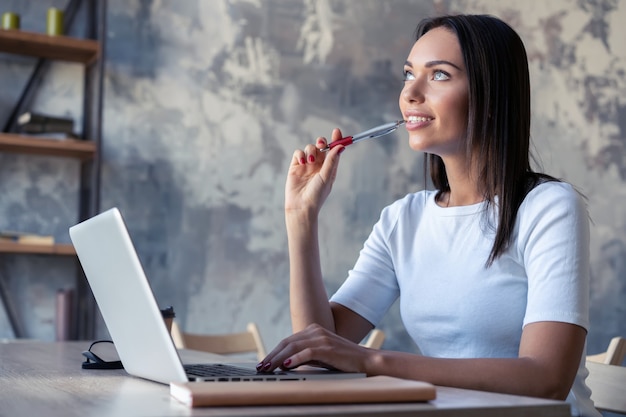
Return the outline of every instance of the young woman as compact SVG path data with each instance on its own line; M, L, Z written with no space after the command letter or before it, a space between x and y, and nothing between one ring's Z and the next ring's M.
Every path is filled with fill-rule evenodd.
M524 45L513 29L497 18L481 15L462 15L426 19L419 24L414 45L404 65L405 83L399 102L412 150L425 153L436 190L409 194L384 209L346 281L329 301L323 285L318 243L318 215L336 177L342 145L322 154L327 142L325 138L294 152L287 179L285 208L290 260L290 301L294 334L281 342L257 367L268 372L278 367L291 368L307 364L428 381L439 385L569 400L573 415L598 416L585 383L585 344L588 321L589 263L589 221L583 200L570 185L532 170L529 163L530 101L528 66ZM399 296L403 322L422 354L366 349L357 343L373 328ZM341 131L334 129L331 140L341 139Z

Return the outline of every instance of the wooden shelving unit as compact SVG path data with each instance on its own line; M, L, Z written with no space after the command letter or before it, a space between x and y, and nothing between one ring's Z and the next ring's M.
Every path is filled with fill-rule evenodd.
M64 36L51 36L44 34L19 30L8 30L0 29L0 52L3 52L27 56L31 56L41 58L86 64L90 64L96 60L100 54L100 45L96 40L80 39Z
M28 244L23 244L8 242L0 242L0 253L29 254L72 256L76 254L73 245L69 244L40 245Z
M63 36L55 36L18 30L0 30L0 52L16 54L26 56L80 63L87 65L93 63L99 56L100 50L99 43L94 40L80 39ZM94 158L97 150L96 142L89 140L61 139L29 136L11 133L0 133L0 152L72 158L85 162ZM57 244L50 246L34 245L0 242L0 253L42 254L55 255L76 255L73 246L68 244Z
M72 139L61 139L37 137L8 133L0 133L0 152L38 155L75 158L83 161L87 161L93 158L96 152L96 145L93 141L89 141Z
M103 75L103 56L106 28L106 0L69 0L65 12L65 27L69 28L79 9L85 10L85 38L69 36L55 36L21 30L0 30L0 53L37 58L30 78L8 119L7 124L0 134L0 153L9 153L74 159L80 163L80 182L76 222L81 221L97 213L99 205L100 157ZM83 83L84 91L82 99L83 120L80 139L60 139L53 137L23 135L14 133L17 116L27 110L50 61L60 61L80 64L85 68ZM95 322L95 303L76 258L77 272L76 277L77 303L75 310L75 338L88 339L93 337ZM21 244L7 241L0 243L0 254L66 256L76 256L73 245L65 243L50 245ZM25 337L17 312L10 308L10 297L0 284L1 295L16 337Z

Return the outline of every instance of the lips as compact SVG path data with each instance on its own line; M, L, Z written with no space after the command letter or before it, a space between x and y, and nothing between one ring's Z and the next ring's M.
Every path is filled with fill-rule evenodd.
M422 126L434 120L434 118L425 114L405 114L404 120L406 121L406 128L408 129Z

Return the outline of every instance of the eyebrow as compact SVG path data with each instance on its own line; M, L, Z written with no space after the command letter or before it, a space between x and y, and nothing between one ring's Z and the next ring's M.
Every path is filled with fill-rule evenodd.
M427 68L430 68L434 66L441 65L448 65L453 67L460 71L463 71L459 66L449 61L445 60L433 60L435 61L430 61L426 62L424 66ZM411 62L407 60L406 62L405 60L405 65L410 67L412 68L413 66Z

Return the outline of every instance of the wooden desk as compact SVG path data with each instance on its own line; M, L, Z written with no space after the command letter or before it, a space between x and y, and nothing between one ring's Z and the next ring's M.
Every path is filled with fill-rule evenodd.
M325 416L333 415L368 416L451 416L512 417L516 416L565 417L570 415L570 406L564 402L441 387L437 388L437 400L427 403L331 405L211 408L190 409L170 397L168 386L129 376L122 370L83 370L80 365L83 360L81 352L89 347L89 342L64 342L54 343L27 341L9 341L0 343L0 414L8 416L43 415L51 417L62 416L183 416ZM217 355L184 350L181 354L185 361L209 360Z

